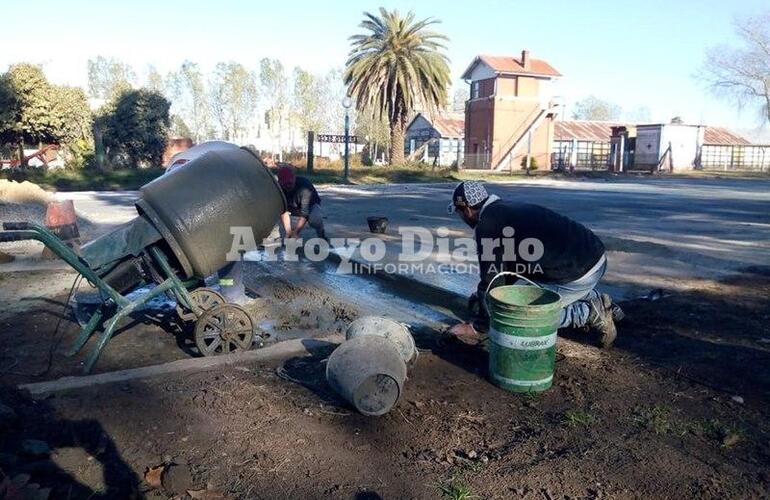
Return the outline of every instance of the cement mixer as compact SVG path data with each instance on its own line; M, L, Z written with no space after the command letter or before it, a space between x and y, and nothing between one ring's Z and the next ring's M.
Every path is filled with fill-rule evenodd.
M286 208L286 200L276 180L259 158L246 148L234 148L229 150L211 151L191 161L182 168L154 180L141 188L141 197L136 203L138 217L83 246L79 255L45 226L27 222L7 222L0 233L0 242L37 239L76 270L100 292L100 304L82 328L67 355L72 356L79 352L98 328L104 326L101 336L85 363L84 372L90 372L121 320L155 297L165 293L176 299L178 316L185 321L195 321L194 340L201 355L210 356L251 349L256 336L266 335L257 329L250 315L238 305L226 302L220 293L205 286L204 279L222 267L232 246L231 227L250 227L257 242L268 236ZM150 284L151 290L132 301L127 298L128 294Z

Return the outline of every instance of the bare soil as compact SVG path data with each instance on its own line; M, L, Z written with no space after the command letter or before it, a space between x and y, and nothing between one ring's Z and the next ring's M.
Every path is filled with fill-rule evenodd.
M95 332L80 353L69 358L65 353L77 338L81 325L87 320L94 307L84 307L82 314L73 314L78 299L87 304L98 300L98 295L86 284L80 284L68 303L69 292L75 281L76 272L34 271L30 272L0 273L0 303L4 307L0 314L0 373L5 383L14 384L37 382L72 375L81 375L83 364L101 336L101 329ZM268 279L255 278L255 286L248 292L252 299L244 306L259 328L270 335L269 343L296 338L316 337L343 332L351 320L358 315L358 309L316 289L303 289L272 276ZM93 373L99 373L158 364L199 355L193 341L194 323L181 321L176 314L174 302L161 300L156 306L136 312L120 326L102 353Z
M405 392L396 408L384 417L370 419L356 413L330 391L324 379L324 360L333 347L312 356L79 390L36 401L6 386L0 399L18 415L2 426L0 466L5 474L30 473L28 483L54 488L50 498L185 498L185 491L207 490L208 498L318 498L463 498L465 491L477 498L761 498L770 489L770 424L767 418L770 400L770 276L745 274L721 283L705 284L696 291L628 303L616 348L605 352L595 348L591 336L576 331L560 339L554 388L539 396L514 395L495 388L485 378L486 355L483 346L444 340L434 331L420 331L416 337L424 351L410 373ZM170 463L164 488L152 488L144 479L145 470ZM23 451L23 439L43 439L54 451L35 457ZM27 328L22 317L12 328Z

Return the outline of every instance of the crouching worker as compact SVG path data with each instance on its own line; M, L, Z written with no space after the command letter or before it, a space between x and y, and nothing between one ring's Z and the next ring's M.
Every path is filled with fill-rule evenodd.
M474 230L480 268L480 283L468 303L478 303L478 312L474 323L457 325L449 331L455 335L474 334L477 330L486 331L490 322L484 296L491 281L500 271L514 272L549 290L559 293L561 297L561 319L559 328L585 328L598 335L602 347L610 347L616 338L615 322L623 318L623 312L608 295L599 293L595 288L606 271L607 261L603 242L586 227L547 208L532 204L506 201L488 193L481 183L467 180L456 187L448 211L457 214ZM500 277L499 284L523 284L523 281L507 275L505 283ZM517 255L523 240L532 245L525 255Z
M320 205L321 200L315 188L309 179L295 174L293 168L284 165L277 172L278 181L286 197L288 211L281 215L281 227L284 238L298 238L303 229L308 225L313 228L319 238L327 239L323 222L323 217ZM297 219L292 228L292 217Z

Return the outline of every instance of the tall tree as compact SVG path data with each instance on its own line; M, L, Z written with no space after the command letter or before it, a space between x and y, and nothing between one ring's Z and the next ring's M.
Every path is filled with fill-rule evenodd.
M324 103L323 101L326 91L324 78L320 78L305 70L299 67L295 67L293 77L293 84L292 112L293 120L299 127L304 135L309 131L323 132L321 129L324 125Z
M707 82L715 94L734 100L740 106L750 103L757 103L764 120L770 121L770 12L751 18L740 19L735 22L735 30L742 43L742 47L734 48L724 46L714 47L708 50L705 63L701 70L701 78Z
M391 135L390 148L391 163L398 164L404 162L404 136L408 118L416 107L431 109L443 106L447 100L447 88L449 84L449 72L448 59L444 53L447 37L428 28L440 21L430 18L417 21L412 11L403 16L396 10L390 11L380 7L379 16L364 12L365 20L359 26L367 32L350 37L352 47L346 66L344 79L359 111L370 110L378 116L384 116L388 120Z
M166 89L166 83L163 77L154 65L148 65L147 67L146 82L145 87L146 87L157 92L164 93L165 95Z
M260 72L259 76L262 94L266 105L266 110L265 121L272 135L277 140L279 151L281 148L281 143L284 129L287 126L289 110L289 88L288 79L283 66L279 60L265 58L260 61Z
M173 113L170 118L170 127L169 131L172 137L192 138L192 134L193 135L188 126L180 116Z
M347 89L343 79L343 70L340 68L333 68L319 80L319 97L321 104L322 111L321 115L322 119L322 124L320 128L325 132L338 134L343 132L345 110L342 103L347 95ZM351 123L355 122L356 113L354 109L350 110L351 118Z
M30 64L18 64L10 67L7 73L0 76L0 142L17 145L20 160L23 160L23 143L45 142L63 144L71 149L78 148L82 150L90 147L92 118L85 94L79 88L51 85L47 80L41 68Z
M572 114L572 118L578 120L587 120L608 121L619 120L621 113L621 107L611 102L600 99L596 96L590 95L576 102Z
M453 112L464 113L465 109L465 103L469 100L470 96L470 89L468 85L464 84L460 84L454 91L453 95L453 99L451 109Z
M203 76L198 65L190 61L185 61L178 70L169 75L169 82L175 113L179 115L190 128L192 139L197 143L212 138L211 111Z
M250 117L254 115L258 94L255 75L239 63L230 62L217 64L210 83L211 106L213 113L219 124L224 139L232 142L243 138Z
M9 101L13 106L8 112L7 127L0 132L4 142L17 145L20 162L24 159L23 147L25 142L58 142L58 135L61 116L57 115L52 105L54 89L48 82L41 68L30 64L18 64L10 67L8 72L3 75L3 84L14 97Z
M99 56L94 60L89 60L87 64L88 68L88 90L91 97L107 100L115 96L122 91L132 86L136 76L134 71L131 66L117 59Z
M103 135L104 144L113 160L124 154L128 161L128 166L137 167L144 165L161 166L162 156L168 140L169 116L170 103L162 94L148 89L126 90L104 106L98 119L98 125Z
M371 161L380 157L380 151L388 150L390 139L390 134L389 125L386 119L370 111L365 111L357 114L354 131L357 136L364 138L367 142L367 147L365 152Z
M0 75L0 146L16 143L15 142L17 136L14 132L17 124L17 117L18 101L9 73Z
M57 126L56 135L60 142L71 143L81 140L89 141L91 137L91 130L93 122L93 116L90 110L87 97L82 88L67 86L52 86L52 102L53 110L57 117Z

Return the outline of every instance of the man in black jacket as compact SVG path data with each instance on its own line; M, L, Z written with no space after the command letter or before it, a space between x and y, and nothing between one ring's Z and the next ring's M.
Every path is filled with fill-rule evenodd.
M314 229L319 238L326 239L322 213L320 205L321 199L311 181L304 177L296 176L292 167L284 166L277 171L278 181L286 197L288 211L281 215L281 222L284 233L287 238L297 238L307 224ZM292 228L291 217L296 217L296 222Z
M463 333L477 329L486 330L489 321L484 299L486 291L493 278L500 272L509 271L560 294L562 309L560 328L588 328L599 334L601 346L610 347L616 338L615 321L623 318L622 310L605 294L600 294L595 287L606 271L607 262L604 245L596 235L584 226L547 208L532 204L505 201L494 195L490 196L482 184L475 181L466 181L457 186L448 209L449 213L456 213L474 230L479 260L481 280L469 303L479 303L479 315L472 325L461 325L453 329L453 333Z

